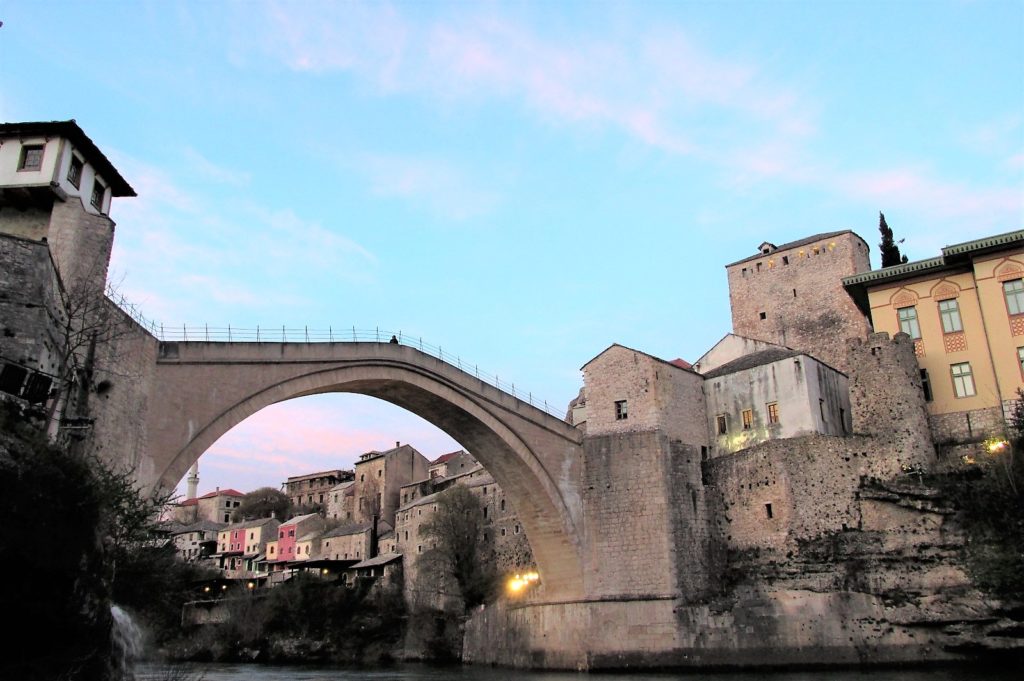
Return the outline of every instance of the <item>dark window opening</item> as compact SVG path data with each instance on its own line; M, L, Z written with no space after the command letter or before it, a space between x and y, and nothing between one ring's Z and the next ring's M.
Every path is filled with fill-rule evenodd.
M783 265L787 265L789 264L789 260L788 256L783 256L782 259Z
M727 419L726 415L718 415L716 418L717 431L719 435L727 434Z
M766 503L765 506L766 518L771 519L774 517L773 514L772 504L770 503Z
M707 461L708 459L708 447L702 445L701 448L701 460L703 461Z
M920 372L921 383L925 401L930 403L933 399L933 396L927 369L921 369Z
M765 320L766 318L766 312L763 312L763 311L759 313L759 317L761 320Z
M90 201L91 205L102 212L103 200L105 192L105 187L98 181L94 181L94 183Z
M80 187L83 166L83 162L79 158L72 156L67 177L68 181L76 188Z
M797 291L794 287L794 289L792 289L793 297L796 298L797 296Z
M6 364L0 371L0 391L15 395L20 395L22 387L29 372L25 368L10 364Z

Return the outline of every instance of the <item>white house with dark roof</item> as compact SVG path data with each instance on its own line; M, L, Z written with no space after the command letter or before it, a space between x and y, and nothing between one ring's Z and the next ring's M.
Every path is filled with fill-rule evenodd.
M848 382L845 374L807 354L786 347L729 334L696 363L703 371L707 422L712 457L735 452L768 440L790 438L814 433L838 436L849 434L852 427Z

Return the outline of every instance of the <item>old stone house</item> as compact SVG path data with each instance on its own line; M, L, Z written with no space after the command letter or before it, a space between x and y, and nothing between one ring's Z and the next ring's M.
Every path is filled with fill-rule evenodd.
M208 558L217 552L218 534L225 525L207 520L202 520L190 525L184 526L172 533L175 548L180 559L185 562L196 562Z
M289 477L282 485L284 492L289 498L294 508L311 509L316 506L322 509L326 508L331 490L339 484L353 479L353 471L337 469Z
M353 520L360 523L370 522L375 514L382 520L393 526L395 513L400 504L400 491L402 486L414 481L427 477L429 461L412 446L397 443L394 448L384 451L373 451L362 454L355 465Z
M331 519L338 519L348 521L353 521L354 516L355 498L356 489L354 480L348 480L331 488L328 493L325 511L325 517Z

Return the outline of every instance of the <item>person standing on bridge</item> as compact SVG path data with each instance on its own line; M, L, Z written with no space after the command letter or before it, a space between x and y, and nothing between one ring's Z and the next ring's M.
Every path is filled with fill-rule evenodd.
M393 334L389 342L389 343L394 344L398 344L399 342L396 336L394 335Z

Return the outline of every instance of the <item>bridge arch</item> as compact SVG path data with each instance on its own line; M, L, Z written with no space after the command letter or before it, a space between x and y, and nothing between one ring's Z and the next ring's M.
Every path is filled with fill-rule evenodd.
M443 430L467 448L492 475L514 505L531 545L548 597L578 597L583 593L581 505L579 485L582 460L581 433L562 421L438 359L407 346L377 343L295 344L290 343L161 343L156 377L165 398L150 416L149 440L158 484L170 489L214 442L230 429L266 406L295 398L330 392L348 392L376 397L410 411Z

